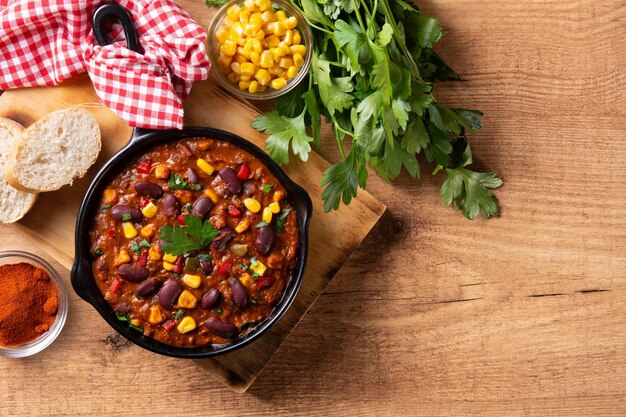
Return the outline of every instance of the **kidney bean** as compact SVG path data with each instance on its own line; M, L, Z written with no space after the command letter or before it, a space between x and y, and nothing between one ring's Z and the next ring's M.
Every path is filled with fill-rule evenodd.
M162 202L163 206L163 212L169 217L174 217L178 215L178 199L172 194L168 193L163 196Z
M205 324L209 331L215 335L227 339L231 339L235 337L238 331L237 327L234 325L216 318L212 317L206 320Z
M213 268L212 261L208 260L201 260L200 263L200 267L205 274L210 274Z
M110 214L113 219L117 221L124 221L123 219L125 215L130 215L131 219L130 220L135 223L139 223L143 220L143 216L141 212L135 208L127 205L119 204L110 209Z
M192 168L188 168L188 169L186 172L187 178L189 183L193 184L197 184L200 182L200 178Z
M178 297L182 291L182 285L178 281L174 280L170 280L165 282L161 288L158 295L159 297L159 302L165 309L171 310L176 302Z
M227 280L231 289L233 302L239 307L243 308L247 306L249 297L245 288L241 282L236 278L232 277Z
M267 255L271 250L274 240L274 229L270 226L266 226L258 229L257 237L255 243L255 249L262 255Z
M204 309L209 309L215 305L219 300L221 296L221 294L217 288L213 288L207 292L202 296L200 304L200 307Z
M222 180L226 184L229 191L234 194L239 194L242 190L242 181L237 177L237 173L231 168L227 167L220 170L218 174Z
M137 193L141 195L149 196L153 198L160 198L163 194L163 189L157 184L152 182L146 181L141 181L136 183L134 187Z
M211 210L213 204L210 198L206 197L201 197L195 201L192 207L191 214L192 215L202 218Z
M119 276L126 280L131 282L138 283L143 281L148 277L149 273L147 268L138 267L130 264L124 264L119 266L117 271Z
M219 234L211 243L214 248L221 251L225 249L230 240L231 240L235 237L234 229L228 226L221 228Z
M136 290L136 294L142 297L147 298L158 290L162 283L159 279L153 277L146 280L137 286Z

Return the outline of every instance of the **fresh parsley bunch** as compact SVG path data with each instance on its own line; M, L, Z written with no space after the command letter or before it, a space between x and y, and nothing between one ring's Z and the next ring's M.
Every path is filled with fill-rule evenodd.
M421 177L417 157L422 151L427 161L437 163L434 173L442 172L448 175L441 187L440 194L445 204L451 205L471 220L481 213L485 217L498 215L497 201L491 190L503 185L495 173L479 173L471 171L472 156L466 136L481 127L481 111L452 109L438 103L432 92L436 81L460 80L459 76L431 49L443 34L437 18L423 14L414 6L402 0L290 0L304 15L312 28L314 43L311 68L307 77L293 90L277 99L277 110L259 117L251 124L254 128L269 135L266 148L278 163L284 164L289 162L289 149L303 161L307 160L313 142L319 146L322 118L331 123L343 159L325 172L322 182L325 211L337 209L342 201L348 205L360 187L365 189L368 176L368 164L383 180L391 181L400 174L402 167L415 179Z

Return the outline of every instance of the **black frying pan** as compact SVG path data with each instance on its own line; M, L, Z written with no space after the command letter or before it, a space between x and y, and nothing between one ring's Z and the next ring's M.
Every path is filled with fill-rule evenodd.
M108 161L96 175L84 197L77 218L75 237L75 260L71 275L72 286L78 295L93 306L112 328L132 342L153 352L172 357L189 358L205 358L229 352L248 344L260 336L282 317L295 298L300 287L305 268L308 246L308 226L312 211L312 203L307 193L299 186L289 179L279 166L258 147L238 136L221 130L202 127L189 127L182 130L153 131L142 129L135 129L129 143ZM131 161L155 145L195 137L206 137L231 143L243 149L263 162L273 175L277 178L287 191L296 211L300 242L294 271L285 289L283 297L268 318L245 335L226 344L189 348L174 347L145 336L117 319L114 310L105 300L95 282L92 270L92 256L90 252L89 231L99 208L99 199L104 189ZM93 16L93 25L96 39L102 46L108 43L105 30L106 20L115 19L123 25L128 48L140 53L140 47L128 12L117 3L108 3L98 7Z

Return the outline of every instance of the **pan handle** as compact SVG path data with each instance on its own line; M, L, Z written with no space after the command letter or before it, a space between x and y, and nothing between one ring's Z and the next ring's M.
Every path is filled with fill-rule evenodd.
M132 20L128 12L124 7L117 3L110 2L103 4L96 9L93 15L92 24L96 41L102 46L110 44L106 29L106 23L112 19L118 21L122 26L126 40L127 48L133 51L141 54L143 53L135 30L133 26Z

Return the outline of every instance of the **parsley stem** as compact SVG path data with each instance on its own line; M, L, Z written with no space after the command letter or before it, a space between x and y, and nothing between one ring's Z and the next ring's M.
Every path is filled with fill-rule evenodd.
M407 47L405 42L401 38L396 21L390 8L389 4L387 0L381 0L386 21L392 27L393 35L394 39L395 37L396 42L411 65L412 69L412 75L420 81L423 81L416 62Z
M364 34L368 31L367 30L363 22L361 15L359 11L359 6L357 0L353 0L354 11L357 18L359 24Z

